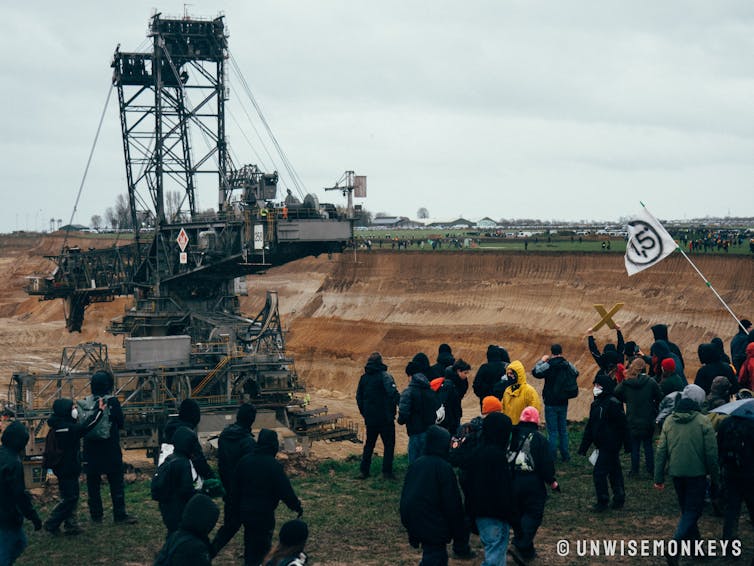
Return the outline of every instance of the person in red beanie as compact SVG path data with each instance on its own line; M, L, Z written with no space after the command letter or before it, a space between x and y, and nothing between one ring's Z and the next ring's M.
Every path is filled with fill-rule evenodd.
M548 485L554 490L559 490L559 486L555 478L555 470L553 456L547 438L539 432L539 412L534 406L527 406L521 411L519 423L515 426L509 449L509 460L513 477L512 486L512 496L515 519L512 524L514 532L514 537L511 547L511 552L522 560L527 561L535 558L534 538L543 518Z
M660 377L659 384L663 396L666 396L673 392L682 391L685 386L683 379L676 372L676 366L675 361L671 358L665 358L661 363L661 368L662 372Z

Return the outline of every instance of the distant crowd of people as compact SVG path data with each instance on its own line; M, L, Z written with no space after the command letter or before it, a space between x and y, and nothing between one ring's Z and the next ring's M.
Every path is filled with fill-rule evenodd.
M435 364L421 351L406 364L407 387L400 392L379 351L369 355L356 390L356 402L365 422L366 434L358 478L370 478L373 453L378 439L383 442L382 478L394 481L395 421L407 428L409 465L402 487L399 512L411 545L422 549L422 566L447 565L449 542L455 558L474 558L469 535L477 533L484 550L484 565L504 564L509 553L520 563L536 557L535 538L544 516L547 490L560 491L555 464L566 465L572 459L566 418L570 399L579 395L579 370L566 359L559 343L533 365L530 377L543 380L542 397L528 381L525 366L500 345L488 345L486 358L470 384L472 368L464 359L455 359L450 344L440 344ZM720 338L698 345L699 370L690 384L681 350L669 338L666 324L652 326L653 342L647 354L616 327L616 341L599 348L590 328L586 344L595 361L590 412L577 453L586 456L590 448L596 501L591 510L597 513L623 508L627 496L619 451L631 452L629 477L639 477L642 450L645 470L659 490L670 476L679 500L680 518L672 541L699 540L698 521L708 496L722 520L722 540L735 544L742 503L754 523L754 401L751 393L754 377L754 344L751 321L741 318L728 355ZM235 422L224 429L218 438L218 477L208 464L195 432L202 416L197 402L186 398L164 428L158 465L151 482L151 496L157 503L166 531L166 541L154 560L157 565L207 565L243 526L244 565L291 566L306 564L307 524L301 520L304 508L276 456L280 448L276 432L264 428L252 435L257 410L247 402L238 407ZM30 437L25 425L3 414L0 454L0 566L13 563L27 545L23 519L53 535L82 533L77 517L82 438L90 521L102 523L104 512L100 489L103 475L109 483L114 523L132 525L138 520L126 512L120 431L125 421L110 372L97 370L91 377L91 395L76 402L62 397L54 402L45 444L44 465L57 476L60 500L43 523L25 487L21 456ZM298 517L280 527L278 544L273 548L276 509L281 501ZM470 388L479 400L479 414L464 422L461 401ZM214 498L223 497L223 523L211 541L209 537L221 514ZM539 432L543 415L547 435Z

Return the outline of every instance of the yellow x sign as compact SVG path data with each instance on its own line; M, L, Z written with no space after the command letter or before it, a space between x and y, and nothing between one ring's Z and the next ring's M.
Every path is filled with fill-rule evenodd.
M596 331L604 325L606 324L611 330L616 328L615 322L611 319L624 305L624 303L617 303L608 311L606 311L604 305L600 304L593 305L602 318L592 329L592 331Z

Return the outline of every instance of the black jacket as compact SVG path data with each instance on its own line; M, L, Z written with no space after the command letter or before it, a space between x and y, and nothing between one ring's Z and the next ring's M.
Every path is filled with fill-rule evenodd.
M281 500L291 510L301 514L303 510L301 503L296 495L282 466L275 458L279 447L277 435L273 430L261 429L254 453L243 457L237 466L234 486L232 491L234 495L230 500L234 518L246 524L251 524L261 529L272 529L275 524L275 510Z
M190 450L190 458L198 474L204 479L214 478L214 474L205 457L197 436L195 433ZM174 417L168 420L164 428L163 435L163 441L172 445L172 438L175 431L181 427L185 427L195 432L197 425L192 422L193 420L187 420L180 417Z
M457 480L452 468L447 460L450 440L450 435L444 428L434 425L427 430L425 453L410 466L406 474L400 500L400 514L402 523L407 530L411 541L438 545L447 544L452 539L460 539L465 529L462 502Z
M579 450L579 454L585 454L592 442L599 451L611 452L619 452L621 447L629 447L629 442L626 418L622 403L613 395L614 385L608 375L600 373L596 379L598 384L602 385L603 393L597 397L591 405L589 418L585 429Z
M24 516L36 524L40 524L39 516L33 507L31 497L25 488L23 466L20 455L28 442L29 436L25 426L19 422L13 422L7 426L2 435L0 450L0 528L7 529L16 529L22 526Z
M400 396L393 378L391 374L387 372L387 367L382 362L369 360L365 367L365 372L361 377L357 388L356 399L359 410L365 421L366 427L381 427L390 425L394 422L397 406Z
M244 427L237 422L226 427L221 433L218 440L218 469L220 478L225 489L228 494L234 484L237 465L243 457L254 452L256 443L252 434L248 428Z
M742 365L746 359L746 348L750 342L754 341L754 331L747 335L745 331L739 326L737 334L732 339L730 343L731 359L737 373L739 372Z
M674 343L669 340L668 335L668 327L664 324L657 324L651 327L655 341L662 340L666 342L671 352L677 356L681 363L681 367L685 367L684 360L680 348Z
M197 435L188 427L179 427L172 436L174 451L162 465L169 465L169 497L159 502L159 507L163 521L169 533L176 530L179 526L185 506L195 493L194 482L189 454Z
M91 415L86 422L78 423L72 418L71 413L73 406L73 400L66 398L54 400L53 407L53 414L47 421L49 428L55 431L57 444L62 450L62 457L60 462L57 466L53 467L53 471L58 478L77 478L81 472L81 438L98 423L102 416L102 411L98 410Z
M716 376L725 376L731 383L731 394L735 394L739 388L738 379L730 365L721 361L718 348L710 343L699 344L698 351L699 362L703 364L697 372L694 383L703 389L706 395L710 394L712 382Z
M571 371L572 367L578 377L578 371L563 356L552 356L545 362L538 361L532 372L532 376L536 378L545 380L542 394L543 400L545 405L556 406L566 406L568 403L568 399L563 397L558 393L562 390L559 386L559 380L564 379L564 371Z
M625 343L622 333L619 329L616 329L617 341L617 346L610 343L605 345L601 353L592 334L587 338L588 348L597 365L603 370L607 370L609 369L604 362L604 354L611 350L615 352L616 356L615 363L624 363Z
M487 362L480 366L474 379L472 387L474 392L481 401L487 396L493 395L493 388L500 380L505 373L506 367L510 360L504 361L503 358L508 357L506 352L501 348L490 346L487 352Z
M510 418L502 413L491 413L483 420L481 442L472 455L462 477L462 486L465 496L466 514L473 519L480 517L497 518L509 523L513 520L511 495L512 481L507 455L512 426Z
M445 351L438 353L437 362L431 366L428 376L427 376L430 380L437 377L444 377L446 369L450 366L452 366L455 360L452 354Z
M439 407L439 401L437 395L430 387L429 380L421 373L412 374L408 387L400 394L397 424L405 424L409 436L424 433L436 420L436 412Z
M192 497L185 506L178 530L170 535L158 555L158 559L166 559L164 563L174 566L209 566L211 562L208 536L214 527L219 516L219 510L211 498L202 494L197 494Z
M512 472L514 480L525 473L531 473L536 476L540 488L544 489L545 484L550 485L555 481L555 469L554 462L547 438L539 432L537 424L528 422L519 422L513 429L509 453L525 453L526 459L530 463L531 470L525 469L514 462ZM530 437L528 443L525 441Z
M462 413L461 404L461 399L452 381L442 377L433 379L430 383L431 389L436 392L438 401L444 407L445 415L444 420L439 424L453 435L456 433L460 425Z
M452 381L455 387L460 399L462 400L467 392L469 386L468 379L462 379L453 368L452 366L445 369L444 377Z
M120 444L120 431L124 425L124 415L119 400L115 397L110 397L107 402L111 426L110 437L106 439L84 437L83 452L87 465L87 473L97 474L112 473L122 471L122 454ZM93 388L93 395L100 395L95 393Z
M675 373L678 374L685 383L687 382L684 365L682 359L670 348L669 343L664 340L657 340L650 346L650 368L649 375L654 376L662 376L661 362L665 359L669 358L673 360L675 364Z

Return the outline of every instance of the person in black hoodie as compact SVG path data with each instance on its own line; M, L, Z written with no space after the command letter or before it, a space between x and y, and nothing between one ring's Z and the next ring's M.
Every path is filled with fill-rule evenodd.
M429 371L429 361L426 355L420 352L408 363L405 370L410 379L408 386L400 395L397 420L398 424L405 424L409 438L408 445L408 458L409 464L413 463L423 452L427 429L437 421L437 410L440 406L436 393L431 388L426 376Z
M595 399L591 405L589 417L578 453L584 456L592 443L599 451L593 471L593 479L598 503L591 508L596 512L607 510L609 501L608 478L613 492L612 509L621 509L625 502L624 480L619 457L621 447L629 448L626 418L622 403L613 395L615 384L607 374L599 373L595 378L593 391Z
M731 394L735 394L739 388L738 380L731 366L720 360L720 356L718 348L714 344L708 343L703 343L698 346L698 354L699 360L702 365L698 371L695 378L694 383L703 389L706 395L710 394L712 382L716 376L725 376L731 382Z
M277 433L263 428L259 433L258 439L254 453L243 457L237 466L235 482L232 490L232 511L244 526L244 556L246 566L258 566L270 550L275 524L275 510L281 501L300 518L303 513L302 504L296 495L282 466L275 458L279 448Z
M172 454L168 456L162 466L169 465L167 480L169 487L167 491L167 496L159 501L159 508L168 536L179 528L185 506L195 493L194 484L195 479L190 460L190 453L196 439L195 433L189 427L179 427L172 435L174 450Z
M481 444L473 454L462 478L462 488L464 493L466 513L475 524L484 547L485 564L499 564L504 562L509 541L510 525L515 519L513 511L512 480L508 463L507 453L512 427L511 419L506 415L498 412L487 415L482 424Z
M448 459L450 435L446 430L436 425L431 425L426 434L426 445L423 455L410 465L405 477L400 500L400 512L401 522L407 530L410 544L417 549L420 544L423 550L422 564L442 566L448 564L447 544L453 539L462 539L465 534L463 507L457 479Z
M602 357L608 352L616 352L615 364L623 363L624 359L625 345L624 338L619 326L615 325L617 344L606 343L601 353L593 335L593 331L591 327L587 330L587 342L589 351L597 364L602 370L607 371L608 369L603 363L607 358Z
M101 477L104 473L108 479L115 523L124 524L133 524L137 522L136 518L126 513L122 454L120 444L120 431L124 425L124 415L117 397L113 395L107 399L107 409L111 426L109 437L105 439L85 437L83 443L83 452L86 463L86 471L89 512L93 522L102 522L104 513L101 495ZM92 375L90 383L92 395L102 397L112 394L114 382L112 374L104 370L99 370Z
M31 496L26 490L24 480L24 473L21 456L29 439L29 434L25 426L21 422L16 421L9 423L2 433L0 451L0 564L6 564L11 565L22 553L28 543L23 527L24 516L32 522L36 531L42 529L42 522L32 504Z
M663 360L668 359L673 359L675 366L675 373L680 376L685 385L687 381L685 374L683 362L681 358L671 350L669 344L663 340L657 340L650 346L650 356L649 375L656 377L662 375L662 369L661 365Z
M368 359L358 385L356 395L356 399L359 410L365 422L366 432L366 437L361 460L359 479L369 478L372 456L378 437L382 439L384 454L382 465L382 474L385 479L394 479L393 470L393 464L395 444L395 418L397 406L400 396L393 378L383 361L380 352L373 352Z
M156 557L154 565L159 566L207 566L211 565L210 547L208 536L214 527L219 516L219 509L209 496L202 494L196 494L185 504L178 530L169 535L164 545Z
M238 409L235 423L228 426L221 433L218 440L218 470L220 478L225 489L223 524L215 535L212 544L212 556L214 557L219 549L224 547L237 533L241 525L240 521L235 520L230 511L232 507L230 500L234 497L232 490L235 483L237 466L243 457L254 452L256 445L251 429L256 417L256 409L253 405L244 403Z
M444 377L446 369L451 366L452 366L455 360L452 354L452 349L450 345L444 343L439 346L437 359L436 363L431 366L427 377L431 380L438 377Z
M100 421L104 407L104 401L100 397L98 410L90 415L86 422L77 423L78 412L72 400L67 398L61 398L54 401L53 406L53 413L47 422L50 429L54 431L57 445L62 452L60 460L51 467L57 478L61 501L53 510L50 516L44 524L44 529L52 534L60 534L60 525L64 523L66 534L80 534L81 530L77 523L75 515L80 493L79 478L81 471L81 460L80 456L81 438Z
M183 400L179 406L178 416L169 419L164 428L163 435L163 442L172 444L172 438L174 431L183 426L190 429L196 433L198 425L201 419L201 411L197 402L193 399L188 398ZM195 435L193 444L190 451L190 459L200 477L205 480L214 478L215 474L207 462L197 436Z
M664 324L657 324L651 327L651 328L655 342L661 340L666 342L671 352L676 355L681 364L681 368L685 367L684 360L680 348L674 343L669 340L668 333L668 326Z
M754 335L752 323L750 320L744 318L739 321L736 335L732 338L730 343L731 359L737 375L740 371L740 369L746 359L746 348L748 344L754 341Z
M536 555L534 540L537 531L543 520L547 491L545 485L557 491L561 490L555 478L554 459L547 440L539 431L539 412L535 407L529 406L522 410L519 422L513 429L512 438L508 452L511 464L512 484L511 492L516 519L513 524L515 536L512 545L515 554L525 561L533 559Z
M445 371L444 377L452 381L461 400L464 398L469 386L468 380L471 370L471 366L464 360L459 358L449 367Z
M510 358L507 351L502 347L495 345L489 345L486 354L488 361L480 366L474 379L472 387L474 392L479 399L481 408L482 400L486 397L494 394L493 390L506 375L506 370L507 366L510 362Z

